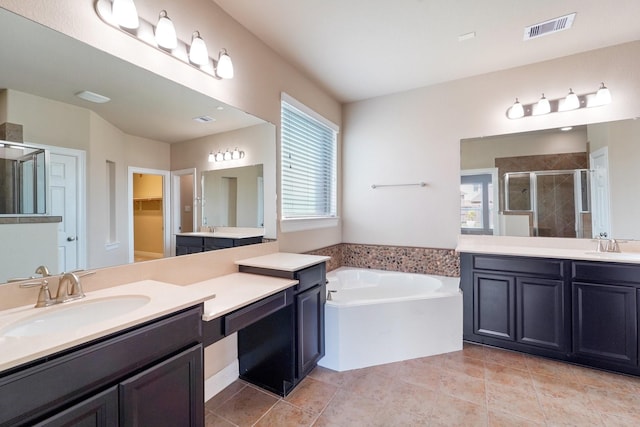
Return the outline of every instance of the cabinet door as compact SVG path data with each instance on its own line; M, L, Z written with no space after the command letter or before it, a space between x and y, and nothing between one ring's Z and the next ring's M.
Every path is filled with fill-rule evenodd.
M35 425L38 427L68 427L72 426L77 427L113 427L118 426L118 392L117 387L113 387L69 408Z
M523 343L557 350L564 351L566 346L565 315L563 292L563 282L559 280L552 280L536 278L523 278L517 277L516 284L517 341Z
M593 284L574 282L572 286L573 318L573 352L577 355L599 360L616 362L620 364L637 366L637 322L636 289L631 287Z
M474 306L474 333L480 335L508 340L515 341L515 278L512 276L492 274L475 273L473 281L474 283L473 300Z
M202 346L197 345L164 361L121 383L119 387L120 391L120 422L122 426L139 426L170 427L179 426L202 427L204 423L204 396Z
M323 357L325 353L324 330L324 319L325 285L317 286L299 294L296 297L297 333L296 341L297 359L297 379L302 378L315 367L319 359Z

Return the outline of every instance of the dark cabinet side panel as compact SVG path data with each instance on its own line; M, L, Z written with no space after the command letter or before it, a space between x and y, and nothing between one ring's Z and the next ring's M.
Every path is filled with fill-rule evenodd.
M474 333L476 334L513 341L515 340L515 281L514 277L494 274L474 273Z
M308 290L296 296L297 328L297 378L302 378L311 371L325 354L324 329L324 301L326 297L324 284Z

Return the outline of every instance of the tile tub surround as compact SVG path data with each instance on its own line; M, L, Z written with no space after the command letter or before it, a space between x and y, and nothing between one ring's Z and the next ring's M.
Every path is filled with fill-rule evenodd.
M394 426L398 425L461 426L615 426L640 426L640 379L568 364L500 349L465 343L462 351L345 372L335 372L319 366L289 395L284 399L237 380L205 404L206 426Z
M331 256L332 258L327 264L327 272L342 266L377 269L381 270L423 274L429 274L452 277L459 277L459 256L451 249L442 249L396 246L371 245L344 243L308 252L308 254Z

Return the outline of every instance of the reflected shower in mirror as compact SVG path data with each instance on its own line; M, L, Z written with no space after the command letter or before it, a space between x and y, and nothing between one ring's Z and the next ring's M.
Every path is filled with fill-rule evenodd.
M640 203L631 190L640 178L640 120L627 120L529 132L525 133L466 139L461 141L461 233L466 234L487 234L494 235L590 238L597 236L615 237L621 239L640 239L640 229L635 225L640 213Z

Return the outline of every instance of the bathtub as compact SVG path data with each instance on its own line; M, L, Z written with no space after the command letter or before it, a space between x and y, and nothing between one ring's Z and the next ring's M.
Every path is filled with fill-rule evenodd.
M325 335L326 355L318 362L321 366L338 371L343 371L462 350L462 294L459 288L459 278L342 267L327 274L327 290L335 290L325 304Z

